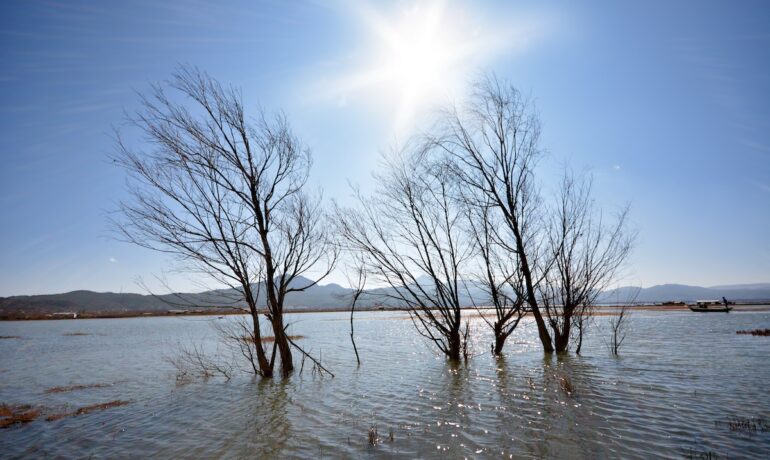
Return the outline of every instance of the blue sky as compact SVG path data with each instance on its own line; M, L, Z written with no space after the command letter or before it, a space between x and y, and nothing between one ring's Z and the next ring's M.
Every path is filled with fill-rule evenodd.
M469 81L482 72L494 72L534 97L544 125L543 144L550 152L542 170L546 187L564 163L594 173L597 200L607 211L631 202L633 223L640 236L623 282L645 286L667 282L706 285L770 281L770 5L766 2L581 2L527 2L181 1L147 2L6 1L0 10L0 295L49 293L80 289L139 292L137 281L165 273L172 286L181 290L200 288L162 256L114 240L108 232L107 217L124 195L124 174L107 160L113 148L109 134L137 104L136 93L165 78L180 64L198 65L220 80L243 88L247 105L284 110L314 154L313 186L323 187L326 198L347 199L350 181L366 189L380 153L425 124L436 105L462 97Z

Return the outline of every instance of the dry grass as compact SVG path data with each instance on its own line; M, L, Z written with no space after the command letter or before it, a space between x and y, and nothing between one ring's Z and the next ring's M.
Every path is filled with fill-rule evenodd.
M374 425L369 428L368 435L368 444L371 446L375 446L379 443L380 439L378 433L377 425Z
M275 341L275 337L273 336L264 336L266 337L261 337L261 342L264 343L271 343ZM297 340L306 338L305 336L301 335L290 335L289 334L288 339L293 340ZM253 339L251 337L245 336L240 338L242 339L241 340L245 342L252 343Z
M18 424L25 424L31 422L37 418L40 414L39 410L29 405L16 405L12 406L4 405L0 405L0 428L6 428Z
M741 330L737 331L737 334L742 334L756 336L770 336L770 329L757 329L753 330Z
M49 415L46 419L46 421L55 421L66 417L77 416L87 414L92 412L105 410L110 408L124 406L130 403L128 401L116 400L110 402L90 405L88 406L82 407L73 412L69 412Z
M560 379L560 386L563 392L569 396L572 396L574 392L574 388L572 383L569 377L567 376L562 376Z
M757 417L730 417L724 422L714 422L717 427L721 425L726 425L731 432L740 432L752 434L758 432L765 432L770 431L770 427L765 420L765 419Z
M74 391L93 388L103 388L111 385L105 384L84 384L86 385L59 386L50 388L45 391L46 394L59 393L69 392Z

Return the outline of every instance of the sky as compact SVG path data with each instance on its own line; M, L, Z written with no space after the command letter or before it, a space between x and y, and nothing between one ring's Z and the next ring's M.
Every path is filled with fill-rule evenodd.
M119 241L110 233L108 218L125 196L125 174L108 159L115 149L111 134L138 105L138 95L170 76L179 65L196 65L221 81L242 88L247 109L283 110L314 156L310 186L323 189L325 199L349 200L351 183L370 190L380 154L426 126L437 107L462 99L474 79L491 72L533 97L543 124L542 146L549 152L543 167L546 189L564 165L593 174L597 204L609 212L629 203L638 241L620 283L646 287L666 283L710 285L770 282L770 2L649 1L645 2L377 1L73 1L8 0L0 9L0 296L65 292L78 289L137 293L164 278L174 290L201 290L201 281L178 271L168 257ZM345 283L338 272L330 280Z

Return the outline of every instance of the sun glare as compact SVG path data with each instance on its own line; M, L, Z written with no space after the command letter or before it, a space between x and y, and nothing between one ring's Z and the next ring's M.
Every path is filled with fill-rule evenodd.
M404 133L419 111L446 98L453 96L459 86L468 76L464 69L473 67L470 60L478 64L480 59L494 44L489 35L483 35L475 31L461 12L449 8L445 1L438 0L418 3L407 9L400 9L388 13L377 11L360 4L355 5L357 16L369 35L369 49L361 68L338 80L334 87L338 95L346 96L350 93L367 90L376 98L382 98L393 112L393 128L396 133Z

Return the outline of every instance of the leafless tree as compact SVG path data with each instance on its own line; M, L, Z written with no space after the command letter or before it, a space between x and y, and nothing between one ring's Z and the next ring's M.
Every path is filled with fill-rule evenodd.
M582 350L583 340L589 328L593 322L595 309L595 305L593 304L586 303L577 307L577 308L573 316L574 329L573 340L575 344L575 353L579 355Z
M523 281L522 297L534 317L544 351L553 351L553 344L538 301L538 287L550 267L553 258L546 251L545 227L541 196L534 177L535 167L542 153L539 143L541 129L539 119L529 101L517 89L502 84L492 76L478 83L472 96L464 105L445 112L434 135L428 136L426 151L444 158L466 196L471 198L470 204L477 207L492 205L492 211L499 215L501 227L497 232L499 247L509 253L508 260L515 262L514 270L504 277Z
M630 310L627 304L620 305L617 315L610 316L609 322L611 334L610 336L609 347L613 355L617 356L622 345L626 337L630 324L629 318L630 316Z
M496 316L492 322L482 314L482 318L493 331L494 339L492 350L495 355L501 355L506 340L513 332L519 324L526 311L525 303L524 282L520 275L517 262L509 260L510 251L504 250L498 240L497 230L499 223L494 220L494 214L490 205L467 207L468 231L476 247L476 255L474 259L478 262L479 270L469 278L486 293L484 298L494 310ZM472 302L477 302L473 295L468 295ZM477 310L482 313L477 304Z
M461 329L461 294L464 290L461 267L472 256L472 246L462 228L463 211L453 199L452 182L444 165L428 162L418 152L405 150L389 159L384 173L376 177L378 188L370 198L359 195L359 208L338 208L338 228L346 246L365 261L367 273L375 282L390 287L386 291L390 302L406 307L419 333L430 340L451 360L459 360L463 347Z
M605 228L591 201L589 184L576 185L571 175L565 179L560 203L552 211L545 205L536 177L536 165L543 152L539 145L541 129L539 119L529 100L513 87L504 85L492 76L478 82L473 94L464 105L445 111L435 131L426 137L425 154L446 162L462 193L462 200L472 211L478 225L471 225L482 260L488 267L491 253L483 248L494 248L495 260L506 262L488 273L501 273L499 279L507 282L506 296L491 296L493 304L503 301L512 306L513 318L520 314L523 302L534 317L544 352L566 351L572 333L572 318L577 312L579 342L587 324L581 320L588 315L595 295L611 281L629 252L631 240L625 231L625 210L615 227ZM493 277L484 283L493 295L495 281Z
M224 358L217 353L207 353L202 344L195 343L191 343L186 345L180 344L174 354L170 355L165 358L177 371L176 378L178 382L188 381L194 378L203 378L205 379L219 375L228 380L232 377L235 369L233 362L225 357Z
M609 318L608 323L610 332L609 339L606 343L612 354L617 356L631 327L631 323L632 311L631 307L636 301L641 290L641 286L629 290L626 294L624 299L620 298L621 290L616 290L618 297L615 302L617 306L616 314L612 314Z
M367 277L365 265L363 260L356 258L356 262L353 268L354 276L348 276L348 281L352 288L350 296L350 336L352 345L356 356L357 363L360 367L361 362L354 336L354 314L357 303L365 291Z
M254 118L246 117L240 91L223 86L203 72L193 68L181 68L166 85L155 85L148 96L142 97L142 109L129 120L142 133L150 149L132 148L117 134L118 153L116 159L129 173L131 199L121 204L122 218L116 220L118 230L127 240L139 245L178 256L180 260L240 292L252 318L252 330L260 375L272 377L276 347L280 357L282 372L287 375L293 368L291 346L285 332L283 306L287 294L309 288L329 273L335 265L337 252L325 225L319 197L313 198L303 191L311 163L310 152L293 133L285 117L281 114L271 117L261 112ZM275 338L272 358L268 359L260 338L257 291L260 287L265 290L266 316L271 324ZM310 272L318 274L310 283L299 283L299 276Z
M251 322L253 319L249 317L233 316L224 321L212 322L213 326L222 341L230 350L232 354L237 354L243 357L249 366L249 370L256 375L260 375L261 373L257 356L257 347L261 346L261 339L258 341L253 332L254 328ZM275 346L273 349L273 355L275 352Z
M627 229L626 220L628 208L623 209L614 223L606 224L601 214L596 209L591 192L592 188L591 181L583 177L578 179L570 172L566 172L563 179L557 207L552 211L548 239L550 248L555 257L552 265L538 289L541 305L551 328L555 351L563 352L568 349L571 337L577 334L577 348L581 348L583 335L587 326L587 319L599 294L611 285L630 251L634 237ZM572 331L577 323L577 332Z

